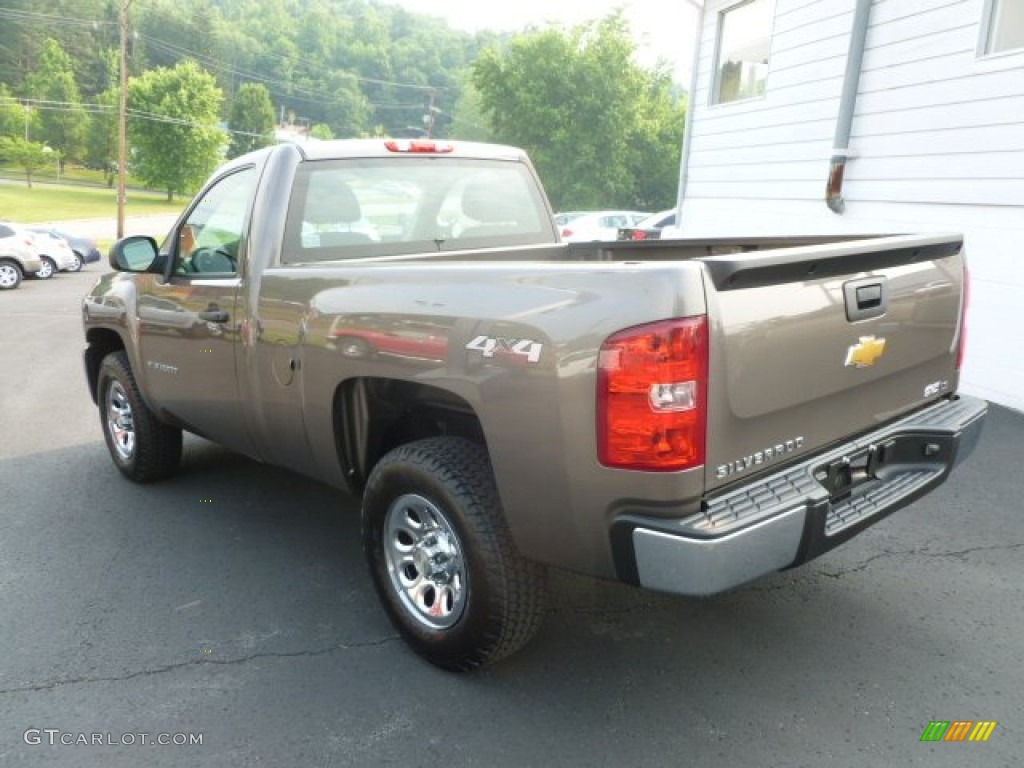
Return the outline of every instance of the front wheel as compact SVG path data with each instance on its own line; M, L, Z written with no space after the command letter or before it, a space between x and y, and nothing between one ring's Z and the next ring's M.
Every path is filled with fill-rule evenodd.
M16 288L20 285L23 275L21 268L17 263L9 260L0 260L0 290L8 290Z
M67 271L72 272L76 272L81 271L84 264L83 256L76 251L74 254L74 260L73 265L69 267Z
M440 436L400 446L381 459L370 475L363 501L363 543L375 587L394 626L418 655L447 670L467 671L493 663L521 648L535 633L543 619L546 590L545 568L524 559L516 550L506 524L485 449L469 440Z
M160 422L143 400L125 352L121 349L106 356L100 366L97 388L100 418L106 443L115 466L128 478L139 483L151 482L172 475L179 465L182 449L182 431Z

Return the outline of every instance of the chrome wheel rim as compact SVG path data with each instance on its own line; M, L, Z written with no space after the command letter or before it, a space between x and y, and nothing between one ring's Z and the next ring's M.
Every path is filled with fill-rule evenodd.
M12 266L8 264L0 264L0 287L5 288L10 288L17 284L18 275L16 269Z
M43 259L41 268L37 274L39 278L46 279L51 277L54 271L53 265L48 259Z
M390 582L403 608L422 625L432 629L447 629L457 623L465 610L468 588L465 566L458 537L446 516L435 504L417 494L406 494L395 500L387 511L384 527L384 551Z
M70 270L76 272L82 269L83 261L82 257L75 253L74 258L74 262Z
M130 461L134 455L136 439L132 409L126 392L120 382L114 380L108 387L106 401L107 427L113 445L118 457L124 461Z

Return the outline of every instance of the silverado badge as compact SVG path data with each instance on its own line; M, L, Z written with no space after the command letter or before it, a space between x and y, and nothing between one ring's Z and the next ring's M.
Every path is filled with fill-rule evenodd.
M859 343L853 345L848 348L844 366L860 368L870 367L884 354L886 343L884 338L878 339L873 336L859 337Z

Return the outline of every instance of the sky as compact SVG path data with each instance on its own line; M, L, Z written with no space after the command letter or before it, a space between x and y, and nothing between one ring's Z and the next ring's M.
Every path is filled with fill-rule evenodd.
M637 43L639 64L651 67L659 58L670 62L678 82L688 86L693 52L693 41L697 12L687 0L507 0L484 2L468 0L388 0L413 12L444 17L452 27L472 32L482 29L502 31L517 31L529 26L543 26L548 22L570 26L603 17L617 8L623 9Z

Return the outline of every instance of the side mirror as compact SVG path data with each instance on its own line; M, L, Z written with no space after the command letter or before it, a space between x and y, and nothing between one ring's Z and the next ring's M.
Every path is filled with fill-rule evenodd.
M158 247L155 240L148 236L129 236L119 240L111 246L109 254L109 263L112 268L118 271L138 273L150 272L158 260Z

